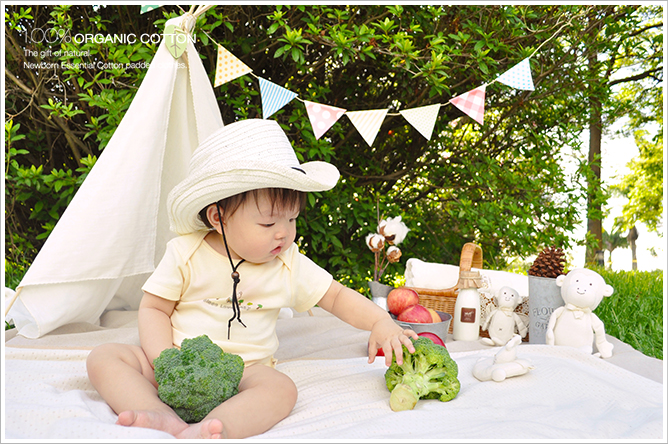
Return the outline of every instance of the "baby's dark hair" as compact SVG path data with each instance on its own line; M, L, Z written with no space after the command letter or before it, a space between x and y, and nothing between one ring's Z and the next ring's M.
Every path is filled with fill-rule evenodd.
M272 213L277 210L289 209L297 207L301 213L304 209L306 204L306 192L282 188L262 188L243 192L227 198L218 201L221 211L228 217L232 216L251 195L257 203L261 193L265 193L272 205ZM203 208L199 213L199 217L204 224L209 228L213 228L207 217L207 210L209 206L215 203L215 202Z

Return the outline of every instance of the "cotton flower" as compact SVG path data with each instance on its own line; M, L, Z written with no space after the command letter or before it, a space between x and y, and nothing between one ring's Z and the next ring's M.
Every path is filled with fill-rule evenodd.
M385 242L385 238L380 234L373 234L373 233L366 236L366 243L370 250L375 253L380 251L383 249Z
M401 251L396 245L402 242L405 238L409 230L402 221L401 215L393 218L388 218L378 221L378 233L371 233L366 236L365 241L370 250L374 253L374 266L373 281L379 281L389 264L399 262L402 255Z
M387 258L390 263L394 263L398 262L402 255L401 251L398 247L394 246L389 246L386 252L386 254Z
M397 216L397 217L381 220L378 226L378 232L385 237L385 240L392 245L398 245L404 240L409 230L405 224L401 220L401 216Z

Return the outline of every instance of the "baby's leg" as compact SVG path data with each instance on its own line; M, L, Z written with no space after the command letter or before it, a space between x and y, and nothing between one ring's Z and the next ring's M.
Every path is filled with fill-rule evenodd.
M286 375L270 367L260 364L255 364L246 368L239 387L239 393L222 404L209 413L205 419L218 419L223 422L226 438L242 438L257 435L268 430L280 421L289 415L297 401L297 389L293 381Z
M150 363L140 347L123 344L104 344L94 349L86 360L89 379L98 392L114 411L119 413L117 424L122 425L157 429L178 437L197 438L219 437L222 432L222 424L215 420L190 426L178 417L174 411L160 400L157 394L157 386Z

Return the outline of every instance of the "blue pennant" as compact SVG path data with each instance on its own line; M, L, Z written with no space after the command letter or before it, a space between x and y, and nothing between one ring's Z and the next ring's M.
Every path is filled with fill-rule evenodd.
M263 118L266 119L280 109L297 96L297 94L289 90L260 77L259 78L263 112Z

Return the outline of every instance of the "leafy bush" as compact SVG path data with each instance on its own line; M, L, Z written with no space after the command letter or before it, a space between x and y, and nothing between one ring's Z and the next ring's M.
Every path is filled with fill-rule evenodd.
M369 146L346 117L339 120L322 139L315 138L304 106L297 99L270 117L285 127L301 161L321 160L333 162L343 174L335 192L310 194L307 214L298 221L299 244L306 253L347 285L362 289L371 275L373 260L363 240L376 220L376 201L382 215L400 216L411 229L404 243L404 257L457 264L463 243L474 242L482 246L489 268L504 268L508 257L532 255L544 245L570 246L579 215L578 208L588 194L583 177L590 166L583 155L578 159L583 167L569 177L561 168L562 147L569 146L578 155L582 129L588 127L588 70L583 51L598 50L587 29L603 25L613 11L602 7L591 13L600 23L587 23L583 7L575 5L233 5L221 4L198 17L193 36L205 68L213 80L218 43L222 45L259 75L298 94L300 98L353 110L389 109L373 146ZM76 35L161 35L166 20L184 14L180 6L168 5L142 15L139 5L6 5L5 10L6 232L7 256L15 263L30 263L122 119L142 81L158 43L141 41L113 43L71 38ZM530 55L535 91L520 91L494 82L486 88L485 123L482 127L453 106L442 106L430 141L415 131L397 111L433 104L447 104L449 99L485 84ZM248 74L214 89L224 122L263 116L257 79ZM550 39L559 28L559 39ZM129 62L140 67L125 69Z

